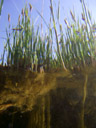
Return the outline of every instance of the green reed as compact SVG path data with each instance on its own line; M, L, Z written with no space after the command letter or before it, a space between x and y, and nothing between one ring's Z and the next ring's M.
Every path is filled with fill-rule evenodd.
M40 27L38 26L36 30L34 27L34 23L31 19L32 6L30 3L28 8L27 4L24 9L23 8L21 14L18 18L18 23L16 27L12 29L12 35L11 32L11 26L10 15L8 15L9 26L7 30L6 28L6 33L7 39L2 57L2 64L4 64L4 58L6 53L7 57L7 64L8 66L12 66L18 68L25 68L37 71L38 66L44 65L42 66L48 67L45 69L49 70L51 68L56 68L60 67L61 68L65 69L63 70L72 69L75 67L85 67L92 64L94 61L96 57L95 56L95 49L96 51L95 44L96 40L95 39L95 34L96 24L92 23L92 19L89 11L86 7L84 1L84 0L81 1L82 9L82 18L81 20L77 20L75 16L71 10L70 12L72 19L71 23L68 23L67 19L64 19L65 25L66 23L66 28L61 27L63 26L60 22L60 2L59 0L57 15L57 20L55 17L53 5L52 0L50 0L50 11L51 13L50 22L48 26L46 22L42 15L36 10L38 14L44 21L47 27L47 33L43 34L43 37L40 32ZM53 46L54 38L54 34L56 39L55 48L55 52L54 49L54 44ZM57 25L59 28L59 33L57 30Z
M47 68L49 68L50 58L52 58L52 43L50 42L51 40L51 35L50 33L51 29L47 31L50 31L43 36L45 37L42 37L39 31L39 25L38 27L36 31L35 32L33 21L31 24L31 16L28 14L30 14L32 7L31 9L31 5L29 5L30 9L29 9L26 4L25 9L22 9L22 14L18 19L18 23L16 27L17 28L12 28L13 34L12 32L13 37L10 37L11 33L10 32L10 25L11 27L10 20L10 15L8 15L9 27L7 31L6 29L7 41L5 45L4 50L2 61L3 65L4 63L4 58L5 50L7 53L7 65L13 66L17 68L21 68L19 67L26 68L31 68L32 72L35 67L36 71L37 71L37 69L36 67L39 65L46 65L47 63ZM29 10L30 12L28 12Z
M4 0L1 0L0 5L0 16L1 14L2 8Z
M61 51L62 51L61 53L63 57L64 63L65 61L65 66L69 69L77 66L84 67L89 65L92 64L92 63L95 58L94 59L95 55L95 51L96 49L95 47L96 43L95 36L94 31L95 33L95 28L92 27L96 25L94 23L93 25L91 18L92 20L89 10L87 10L85 4L83 0L81 1L83 13L82 14L82 18L83 22L81 25L80 20L76 21L75 16L72 12L71 10L70 12L72 17L73 23L72 21L70 26L66 19L65 18L65 23L67 27L66 33L65 35L65 39L62 38L61 41Z

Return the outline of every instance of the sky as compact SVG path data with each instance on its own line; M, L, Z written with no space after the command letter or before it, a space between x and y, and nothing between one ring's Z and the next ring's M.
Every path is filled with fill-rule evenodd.
M35 9L36 8L40 13L43 12L43 16L47 23L49 22L50 14L50 8L49 10L50 4L50 0L4 0L4 2L1 15L0 18L0 58L3 51L4 43L5 39L2 38L6 38L6 28L8 28L8 15L9 13L11 17L11 21L10 22L13 27L15 27L18 21L18 17L21 13L22 8L24 8L26 3L27 4L30 3L33 7L32 11L32 15L31 13L34 23L35 21L35 25L36 27L39 23L40 25L42 21L40 17L40 15L39 17ZM70 10L74 11L77 18L79 17L80 19L81 13L82 12L80 0L60 0L60 20L62 25L64 23L64 19L67 18L68 20L72 19L70 17ZM85 0L85 3L90 11L94 20L96 21L96 0ZM59 0L53 0L54 10L54 11L56 15L56 10ZM43 22L43 27L47 26L44 23Z

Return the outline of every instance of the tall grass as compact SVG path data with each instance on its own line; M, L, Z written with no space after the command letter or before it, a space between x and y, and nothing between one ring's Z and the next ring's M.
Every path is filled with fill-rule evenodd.
M50 59L52 59L52 47L51 32L50 34L51 29L47 31L50 31L43 36L45 37L42 37L39 31L39 26L38 26L36 31L35 31L33 22L31 23L30 15L29 14L32 9L32 7L29 3L29 9L27 5L26 6L23 10L22 8L22 14L18 19L18 23L16 27L17 28L12 28L13 32L12 36L14 36L11 39L10 34L10 25L11 27L10 20L10 15L8 15L9 26L7 31L6 29L7 40L6 44L5 44L3 56L2 60L2 64L4 64L4 55L6 51L7 53L7 65L14 66L17 68L21 68L19 67L26 68L31 68L32 72L33 70L37 71L37 66L40 65L46 65L47 63L47 68L49 68Z
M78 20L76 21L75 15L74 15L71 10L70 13L72 17L73 22L72 22L70 26L66 19L65 18L65 22L67 29L65 36L65 40L62 36L61 41L61 46L60 48L62 52L61 52L63 59L65 63L65 66L69 69L75 67L73 66L79 67L77 66L84 67L92 64L94 59L95 59L95 49L96 51L95 47L96 43L95 36L95 27L94 29L95 24L92 23L92 20L89 10L87 10L85 4L83 0L81 1L82 9L82 19L84 23L82 23L81 25L80 20Z
M0 5L0 16L1 14L2 8L4 0L1 0Z
M31 18L30 13L32 10L32 6L33 5L29 4L29 7L26 5L18 19L18 23L16 27L17 28L12 28L13 33L11 38L10 34L11 35L10 31L11 27L10 15L8 15L9 26L7 30L6 31L7 40L4 48L4 52L2 58L2 63L4 66L4 61L5 53L7 53L7 65L9 66L13 66L17 68L21 68L20 67L29 69L29 68L33 71L37 71L38 67L42 65L48 67L45 69L49 70L51 68L61 67L65 70L69 69L73 69L75 67L81 67L83 68L87 66L92 64L96 57L95 56L95 41L96 43L95 36L95 32L96 24L92 23L92 19L90 13L87 9L83 0L81 1L82 9L82 19L78 21L72 11L70 11L71 16L73 21L70 23L68 23L67 19L64 19L66 26L66 28L62 28L62 24L60 24L60 14L59 16L60 10L60 4L58 4L58 12L57 19L55 19L55 17L53 5L52 0L50 0L50 11L51 15L50 19L52 18L51 22L47 25L45 20L41 14L36 10L37 12L41 17L44 21L48 28L47 33L43 34L43 38L41 35L39 25L36 30L32 21L31 23ZM54 42L53 38L54 34L56 38L55 49L55 52L53 49L53 42ZM58 21L59 31L59 37L58 34L56 20ZM51 27L51 24L53 24L53 27ZM66 29L66 32L63 31ZM55 58L52 56L56 56Z

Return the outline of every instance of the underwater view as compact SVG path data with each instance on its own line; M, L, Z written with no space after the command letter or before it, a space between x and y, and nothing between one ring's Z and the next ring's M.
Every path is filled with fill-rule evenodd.
M90 68L90 71L88 75L87 83L86 82L86 77L81 73L77 74L68 72L67 73L63 71L57 72L55 70L55 72L47 73L42 74L38 73L33 73L29 71L25 72L21 70L20 72L15 71L14 75L11 73L14 71L7 70L7 74L5 69L3 69L1 74L0 75L0 87L0 128L86 128L95 128L96 126L96 68ZM87 93L86 100L84 101L85 90L84 89L85 84L87 84L87 87L86 91ZM3 80L1 77L3 74ZM24 77L19 77L22 76Z
M83 0L78 0L81 6L81 19L76 17L75 12L71 10L69 11L71 19L63 18L63 23L61 22L62 12L60 13L62 1L57 0L56 4L53 0L49 0L49 20L45 19L43 15L44 11L43 8L44 4L44 0L42 0L42 10L41 12L28 0L21 9L21 13L19 14L17 24L15 20L13 25L12 21L11 14L8 13L7 18L7 27L5 27L5 37L1 37L3 34L0 35L0 42L2 42L1 38L3 38L3 45L0 45L1 49L0 54L0 128L96 128L96 63L96 24L92 17L90 12L85 1ZM4 9L7 10L7 4L6 0L0 0L0 20L3 22L2 18L4 14ZM11 2L17 9L19 13L16 3L11 0ZM37 17L33 14L37 13ZM37 3L38 0L32 3ZM3 6L6 5L6 8L3 8ZM36 17L34 22L34 16ZM38 21L38 17L41 18ZM37 22L37 25L34 24ZM12 14L14 15L14 11Z

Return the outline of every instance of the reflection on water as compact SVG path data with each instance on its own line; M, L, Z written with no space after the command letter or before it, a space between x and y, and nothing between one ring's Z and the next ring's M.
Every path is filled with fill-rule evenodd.
M0 128L83 128L81 127L82 121L82 110L83 112L82 103L82 95L78 94L78 92L76 88L57 88L56 90L52 90L50 93L42 97L38 98L37 103L34 107L33 110L25 113L20 113L19 110L16 114L15 112L15 108L10 108L6 111L0 115ZM84 119L86 128L96 128L96 98L94 95L90 94L88 98L87 96L84 112L85 114Z

